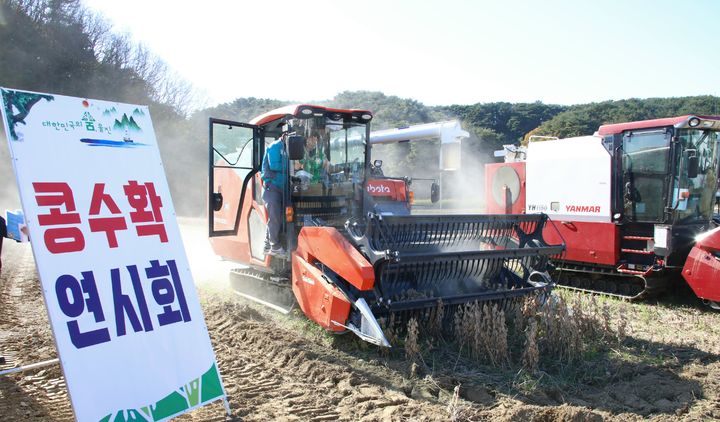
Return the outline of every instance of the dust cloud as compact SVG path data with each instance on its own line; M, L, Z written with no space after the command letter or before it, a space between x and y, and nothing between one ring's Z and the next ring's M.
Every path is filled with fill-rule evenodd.
M462 141L460 153L460 165L458 170L448 171L441 170L440 161L440 141L423 141L406 143L373 145L371 160L382 159L385 176L390 177L408 176L414 179L410 188L414 192L416 203L413 209L418 212L440 209L450 213L479 213L485 211L485 191L484 170L485 164L494 162L493 153L472 131L470 138ZM431 181L416 179L434 179L441 185L441 200L436 204L430 204L430 193Z
M177 215L187 217L205 217L207 208L208 158L208 145L206 121L191 120L167 120L154 116L152 106L150 110L159 147L175 210Z
M239 266L238 264L223 260L213 252L208 239L208 231L207 220L203 218L197 218L179 217L178 222L180 229L181 235L194 281L196 286L205 288L222 289L228 285L228 277L230 270Z
M460 170L449 175L449 185L445 188L449 198L453 199L454 207L467 212L477 213L484 212L486 207L485 200L485 165L494 162L493 155L493 151L488 150L483 143L481 139L478 139L471 131L471 138L462 141L461 152L461 163Z
M154 123L156 138L158 143L176 214L181 216L194 217L206 216L207 192L207 135L204 127L193 127L189 121L163 119L161 115L156 118L151 107L150 111ZM0 198L0 212L3 216L6 209L12 210L22 208L5 132L4 121L0 128ZM107 163L120 166L126 171L125 163Z
M21 207L18 189L16 179L13 171L8 144L5 135L4 124L0 126L1 135L0 133L0 215L4 216L6 209L11 210L20 209Z

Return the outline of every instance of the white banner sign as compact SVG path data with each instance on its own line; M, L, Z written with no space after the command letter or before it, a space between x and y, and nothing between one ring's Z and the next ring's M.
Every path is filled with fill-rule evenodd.
M148 108L141 106L13 90L2 88L3 116L29 234L60 359L77 420L86 421L164 420L225 396L219 373L183 247Z

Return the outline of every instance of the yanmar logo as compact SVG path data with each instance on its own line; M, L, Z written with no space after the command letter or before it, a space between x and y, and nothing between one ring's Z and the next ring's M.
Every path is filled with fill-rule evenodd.
M387 194L391 193L391 189L387 186L382 184L376 185L367 184L367 189L368 193L375 194Z
M566 205L565 207L567 212L576 212L595 213L599 213L601 208L600 206L575 205Z

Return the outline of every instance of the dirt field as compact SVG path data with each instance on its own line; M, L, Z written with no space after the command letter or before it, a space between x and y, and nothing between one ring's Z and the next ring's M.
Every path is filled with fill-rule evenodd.
M544 364L533 374L513 366L497 368L474 363L461 351L441 345L425 346L418 364L409 363L400 349L387 354L347 336L334 337L326 334L297 314L286 317L243 303L227 287L226 264L213 259L204 236L204 226L184 220L183 231L208 326L235 420L255 421L284 420L311 421L358 420L364 421L481 420L523 421L648 420L720 420L720 316L695 305L691 297L637 305L611 301L614 325L621 318L628 322L627 339L586 353L580 363L568 366ZM3 268L0 278L0 353L7 361L0 370L55 358L56 354L29 246L6 242L2 252ZM59 365L0 377L0 420L72 420L73 416ZM178 418L187 421L226 420L223 408L219 402Z

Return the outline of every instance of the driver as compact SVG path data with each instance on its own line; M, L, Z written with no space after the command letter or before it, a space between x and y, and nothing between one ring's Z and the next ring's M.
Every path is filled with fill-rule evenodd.
M295 170L304 170L312 176L311 183L324 182L327 177L330 168L330 164L325 149L320 141L321 137L317 131L311 132L306 141L304 158L295 163Z
M286 159L285 150L285 145L287 138L287 132L283 131L276 141L270 144L266 150L262 163L262 178L264 185L262 196L268 215L268 221L266 235L267 244L266 245L267 255L276 256L280 256L285 255L285 251L280 241L280 231L282 223L283 211L283 192L287 183L283 161Z

